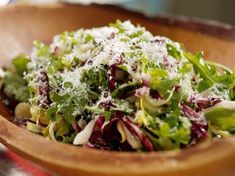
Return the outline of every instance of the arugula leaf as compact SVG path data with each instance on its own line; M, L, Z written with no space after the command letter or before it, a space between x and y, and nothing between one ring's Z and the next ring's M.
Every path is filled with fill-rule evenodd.
M202 57L202 53L197 53L199 54L194 55L190 53L185 51L183 54L193 65L196 72L196 73L200 74L200 76L204 79L199 83L198 87L198 91L201 92L209 88L215 84L216 83L220 83L225 85L228 89L232 89L234 84L235 76L234 72L231 72L230 70L223 66L221 68L220 64L213 64L212 62L208 62L204 61ZM223 74L222 74L216 69L219 67L223 70Z
M81 81L82 82L86 83L91 90L94 91L99 91L100 88L107 88L108 81L107 80L108 75L107 74L107 70L105 68L101 68L97 70L95 69L90 69L85 71L82 76Z
M58 111L57 107L53 106L49 108L48 108L45 113L45 116L50 119L50 120L55 121L57 117L57 109Z
M122 23L118 18L115 23L110 23L109 26L112 27L117 28L119 31L119 33L124 33L125 32L125 28L124 30Z
M186 145L189 143L190 139L190 126L187 127L181 124L172 128L170 126L167 122L162 121L159 125L153 122L149 127L146 128L149 130L148 136L149 135L156 147L157 146L160 150L164 150L179 149L182 144Z
M233 71L227 67L221 64L211 61L205 61L208 65L213 66L219 68L221 68L225 71L231 74L233 73Z
M159 118L161 117L155 115L151 115L146 111L145 111L142 106L142 111L138 111L138 123L144 125L144 126L146 130L144 130L154 144L155 148L159 150L165 150L176 149L180 148L181 144L186 145L189 143L190 139L190 123L188 119L181 117L180 118L181 113L178 101L175 100L180 98L178 97L173 99L177 102L171 104L173 105L169 106L167 112L171 112L168 114L164 113L164 115L162 114L163 118Z
M184 52L184 56L192 63L195 69L195 71L199 73L203 78L207 80L206 84L207 83L210 87L211 86L216 82L218 81L214 78L213 79L213 75L210 69L207 64L206 64L202 58L202 54L200 53L199 53L195 55L192 54L187 52Z
M173 57L179 60L183 59L182 58L181 54L176 48L176 47L169 43L166 44L168 54Z
M72 133L61 137L63 137L63 138L62 142L65 143L72 143L73 142L75 137L76 137L77 133L75 132Z
M130 114L134 112L133 108L130 103L124 100L118 100L116 99L112 101L112 102L114 106L115 107L111 107L111 112L112 110L115 111L120 111L125 113Z
M95 42L95 40L93 36L91 34L87 34L85 37L85 43L89 43L87 42L91 41Z
M203 80L199 82L197 89L199 92L202 92L210 88L212 85L208 84L209 83L205 80Z
M105 117L105 121L108 121L111 117L113 112L109 110L109 111L104 110L100 108L97 106L93 106L89 107L91 106L86 106L85 108L88 112L92 112L94 114L99 115L103 115Z
M121 85L112 92L111 95L114 99L115 98L125 95L127 95L125 94L129 91L135 91L135 89L139 87L141 84L138 82L129 82L131 83L126 83Z
M131 39L141 36L144 32L143 30L140 30L134 33L129 36Z
M70 45L70 49L73 47L71 46L77 45L78 41L74 35L76 34L74 32L70 32L66 31L61 34L59 36L62 41Z
M44 57L42 56L49 57L50 55L50 49L48 45L46 45L43 43L39 41L34 41L33 44L34 46L37 50L37 55L40 57Z
M70 124L72 124L74 121L76 117L76 114L74 114L75 108L83 109L85 107L86 103L86 99L83 97L79 97L73 94L72 95L70 94L59 95L59 94L55 92L51 92L50 94L50 98L52 101L55 107L58 109L50 108L47 113L48 117L54 119L55 117L55 112L58 117L58 114L62 117Z
M186 74L192 70L192 64L188 62L186 62L184 63L183 64L181 68L179 68L179 73Z

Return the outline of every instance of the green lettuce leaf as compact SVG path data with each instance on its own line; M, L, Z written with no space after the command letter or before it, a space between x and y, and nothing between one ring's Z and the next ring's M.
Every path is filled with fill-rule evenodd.
M221 130L229 131L235 129L235 102L233 101L224 101L208 109L204 112L205 114L206 119L210 122L211 125L217 127Z
M19 55L19 56L13 59L12 62L15 68L16 72L19 76L23 76L23 73L27 71L27 65L29 61L30 60L26 58L25 55Z
M27 102L29 99L29 92L28 90L26 81L16 73L8 72L6 72L3 79L5 87L4 88L4 92L10 97L14 98L19 101L23 102Z

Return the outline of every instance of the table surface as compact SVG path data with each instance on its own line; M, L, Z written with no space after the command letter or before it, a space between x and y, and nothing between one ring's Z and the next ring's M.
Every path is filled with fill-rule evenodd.
M0 143L0 176L50 176L50 174L49 174L33 165L33 164L20 157L14 153L8 150L2 145Z

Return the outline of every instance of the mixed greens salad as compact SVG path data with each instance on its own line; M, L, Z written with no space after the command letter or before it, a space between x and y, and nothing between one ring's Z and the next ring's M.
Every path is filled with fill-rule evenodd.
M54 141L60 141L76 145L109 150L132 151L153 151L178 149L188 147L204 141L230 136L235 132L235 109L234 94L235 72L219 64L203 60L203 53L193 54L185 50L181 44L174 42L167 38L153 35L140 26L135 26L129 21L122 22L118 20L107 27L88 29L83 29L73 32L65 32L54 37L53 43L49 45L35 41L33 50L30 56L21 55L13 60L13 66L2 71L2 92L8 99L5 103L9 105L10 100L14 100L15 117L14 122L30 130Z

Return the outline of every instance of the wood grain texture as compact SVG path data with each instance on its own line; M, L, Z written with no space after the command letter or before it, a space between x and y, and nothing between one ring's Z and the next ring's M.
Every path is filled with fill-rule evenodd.
M219 176L231 176L235 174L235 137L216 141L212 143L204 143L183 151L165 152L139 153L101 151L93 149L83 148L51 141L20 128L8 121L5 117L9 116L4 106L0 104L0 122L0 142L2 143L18 154L53 173L60 175L99 176L105 176L109 175L118 176L127 176L131 175L148 176L187 176L191 175L200 176L208 175ZM114 21L118 18L122 20L130 19L135 23L139 23L155 34L164 35L174 40L184 43L186 47L193 52L204 50L207 58L214 60L227 65L231 67L235 66L235 33L233 29L220 26L214 26L218 31L209 34L201 29L209 28L207 24L199 23L195 28L187 27L188 21L158 17L150 19L138 14L110 6L101 6L95 5L87 6L55 4L48 6L15 5L0 9L0 50L1 66L9 63L11 58L22 52L29 53L32 46L32 40L37 39L49 43L54 35L67 30L74 30L82 27L86 28L105 25L110 22ZM230 39L223 33L227 32L232 35Z

